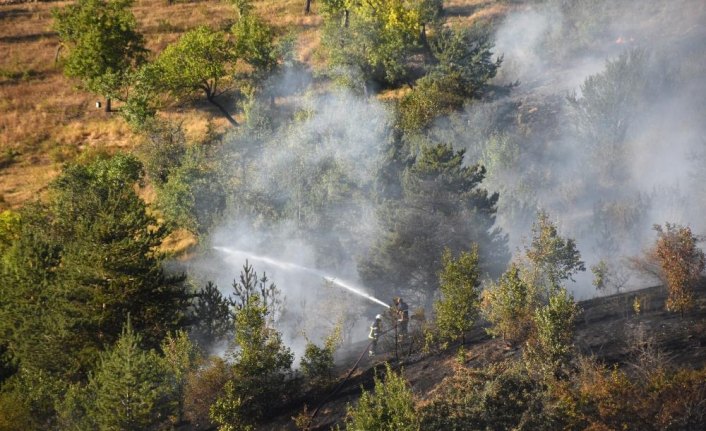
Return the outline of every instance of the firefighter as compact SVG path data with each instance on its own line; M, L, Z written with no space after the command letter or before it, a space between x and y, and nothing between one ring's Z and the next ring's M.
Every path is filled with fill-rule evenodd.
M406 338L408 333L409 311L409 306L405 303L401 297L395 297L393 301L397 319L398 330L398 334L401 340L402 339Z
M377 343L382 331L382 315L377 314L373 323L370 328L369 339L371 339L369 350L369 356L371 357L376 354Z

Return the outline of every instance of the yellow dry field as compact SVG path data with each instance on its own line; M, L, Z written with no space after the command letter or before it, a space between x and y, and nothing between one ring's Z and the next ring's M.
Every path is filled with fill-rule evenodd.
M87 151L103 151L130 150L139 144L139 139L118 115L105 113L94 106L99 98L81 89L78 81L66 78L55 61L59 41L52 29L51 9L64 6L70 2L28 2L5 4L0 0L0 209L13 208L39 196L64 163ZM227 28L237 18L233 8L224 1L173 2L170 6L166 0L135 0L134 11L141 32L145 35L148 48L155 54L178 38L181 33L199 25ZM316 14L318 2L312 1L312 14L304 15L305 0L253 0L257 12L275 26L279 35L295 33L298 39L298 57L304 62L315 67L322 57L318 53L321 18ZM229 127L216 110L201 104L174 107L163 115L183 121L187 132L195 138L204 133L210 120L217 127ZM448 0L446 5L451 23L479 18L490 18L503 12L503 2L488 0Z

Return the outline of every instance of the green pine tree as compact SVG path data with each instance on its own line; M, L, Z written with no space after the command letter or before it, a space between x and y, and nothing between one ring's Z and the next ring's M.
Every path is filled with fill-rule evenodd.
M470 252L462 252L455 260L449 248L445 250L442 258L443 266L439 276L440 284L441 298L435 302L434 306L437 328L442 339L451 341L465 337L465 333L473 327L478 315L480 292L480 277L478 265L478 248L474 247Z

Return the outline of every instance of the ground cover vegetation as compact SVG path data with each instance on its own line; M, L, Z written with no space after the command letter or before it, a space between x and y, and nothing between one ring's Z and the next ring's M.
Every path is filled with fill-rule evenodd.
M570 286L587 269L576 239L566 234L555 213L544 211L535 192L556 179L544 171L523 168L544 143L530 139L520 155L521 126L478 132L468 118L471 107L493 100L499 90L491 81L503 68L503 55L494 52L493 23L451 21L440 0L316 1L319 68L311 69L298 56L292 39L262 11L272 3L238 0L219 6L225 17L174 30L168 21L156 24L171 36L156 43L137 14L141 4L128 0L80 0L54 9L52 26L60 41L59 64L67 77L102 99L136 142L137 151L84 151L66 162L41 196L0 213L0 430L113 430L184 429L253 430L307 402L320 400L338 387L337 352L363 312L337 295L319 292L319 311L306 318L294 316L281 289L290 279L271 280L247 260L229 287L218 287L208 274L174 261L165 246L179 231L207 245L211 235L234 225L269 233L258 245L270 251L295 246L319 267L353 271L377 298L401 296L418 306L409 332L394 340L394 353L382 354L370 386L333 426L350 430L545 430L697 430L706 426L706 370L670 367L648 339L637 343L634 367L612 367L580 354L573 335L581 313ZM576 119L575 138L591 151L589 174L598 178L587 193L603 194L585 228L604 234L597 242L607 258L592 268L598 288L622 286L613 266L621 237L629 237L646 214L641 200L615 187L627 178L629 128L637 121L627 106L649 104L649 73L656 73L645 50L628 50L583 82L580 94L564 98L566 111ZM660 279L669 293L664 308L689 324L692 311L704 306L697 289L706 263L691 227L668 223L655 226L656 237L632 265ZM429 357L449 349L458 349L454 371L425 395L412 390L401 357ZM510 356L483 367L468 367L464 345L474 330L502 339ZM214 109L201 134L193 135L174 110L204 111L204 104ZM508 236L497 221L500 216L526 227L525 246L511 255ZM572 33L572 48L583 48L591 28ZM298 338L306 341L299 363L287 342ZM294 421L307 430L313 420L306 411ZM399 319L391 310L382 323L391 329ZM0 164L12 166L14 153L6 152ZM515 170L517 182L503 182L503 175ZM168 8L191 7L191 2L169 2ZM298 13L311 12L312 3L302 1ZM192 253L209 257L209 250L192 248ZM586 196L565 187L576 200Z

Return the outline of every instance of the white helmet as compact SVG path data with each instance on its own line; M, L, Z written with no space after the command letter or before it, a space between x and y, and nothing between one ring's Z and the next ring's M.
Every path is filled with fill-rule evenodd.
M382 315L381 314L377 314L375 317L376 320L380 320L382 319Z

